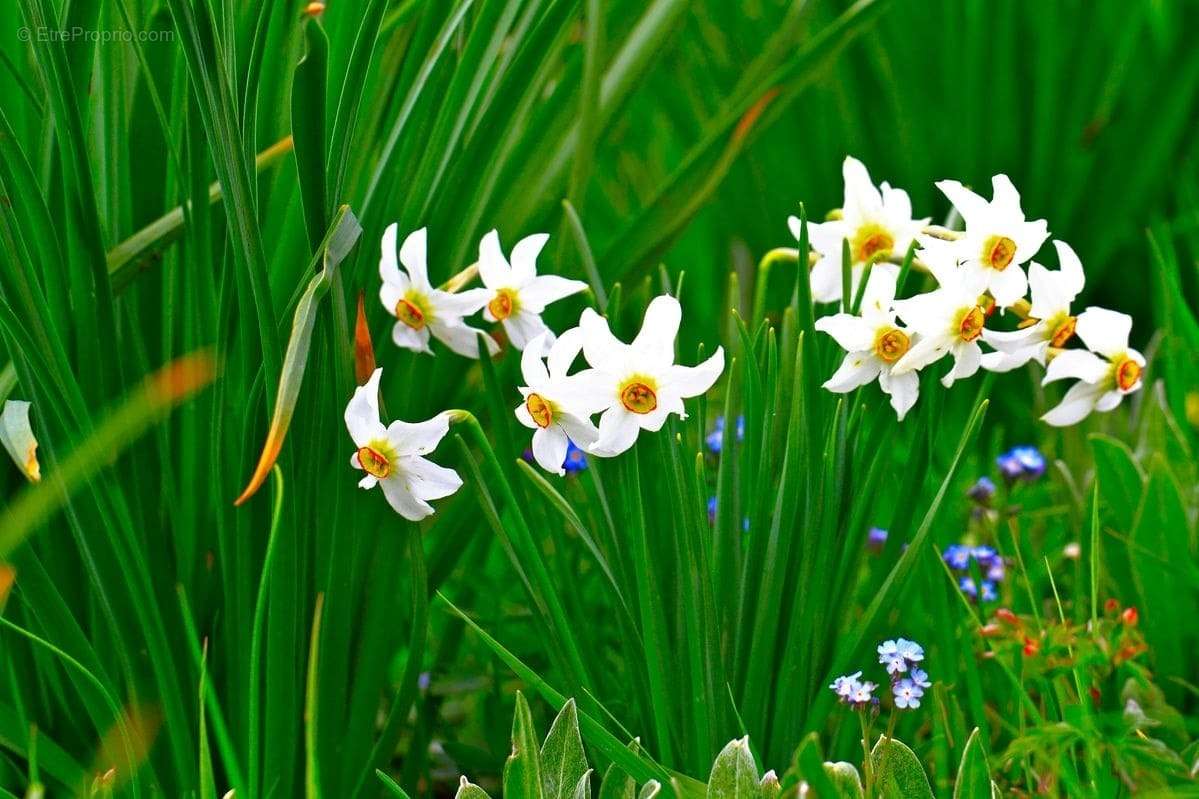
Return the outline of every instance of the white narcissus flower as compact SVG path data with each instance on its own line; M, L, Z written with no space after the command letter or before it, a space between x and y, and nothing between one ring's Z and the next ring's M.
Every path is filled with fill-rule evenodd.
M941 265L932 270L943 279L939 288L931 292L894 302L894 308L899 317L920 337L891 368L892 377L897 377L925 367L950 353L955 361L953 369L941 379L942 384L948 388L958 379L970 377L979 369L982 353L978 341L984 330L986 311L981 304L981 278L976 274L960 268L951 270Z
M1049 347L1062 348L1075 334L1076 318L1070 314L1070 305L1081 291L1086 280L1079 257L1068 244L1056 239L1053 243L1058 252L1060 269L1053 273L1035 261L1030 264L1028 274L1032 299L1027 321L1019 329L1011 332L984 331L984 341L996 348L997 352L984 354L982 366L990 371L1005 372L1023 365L1032 359L1044 365Z
M811 270L812 297L819 302L840 301L842 294L842 271L843 241L848 241L851 260L851 291L856 292L865 266L868 262L904 256L916 236L927 223L929 219L913 219L910 198L904 190L893 188L885 181L876 189L863 163L848 155L843 163L844 199L841 219L820 223L808 223L809 244L821 257ZM793 216L788 219L789 229L796 238L800 238L802 224L800 218Z
M877 379L882 390L888 395L900 421L916 401L919 388L919 378L915 371L893 376L892 366L909 351L912 343L910 331L896 325L894 305L898 267L888 264L874 265L864 291L860 315L841 313L820 318L816 323L816 329L829 334L847 353L840 367L822 387L837 393L846 393Z
M521 424L534 431L532 438L532 452L537 463L548 472L565 475L564 465L570 439L583 450L595 443L599 434L588 413L575 409L571 399L577 395L572 391L573 379L566 374L581 350L583 334L580 328L574 328L562 334L546 352L547 334L539 335L529 342L522 355L521 366L526 386L519 388L525 401L514 410Z
M450 496L463 484L456 471L435 464L423 456L433 451L449 431L449 417L445 412L419 424L395 421L385 427L379 417L378 389L382 370L376 368L366 384L357 388L345 411L345 423L357 449L351 458L352 467L368 473L358 483L365 490L380 485L388 502L402 516L411 521L419 521L435 511L427 501Z
M955 180L942 180L936 184L952 203L965 222L965 233L954 244L953 248L962 267L979 276L984 289L989 290L999 307L1007 307L1024 297L1027 289L1027 279L1021 265L1033 257L1048 237L1047 223L1043 220L1027 221L1021 208L1019 194L1007 176L1000 174L992 177L993 197L990 203Z
M38 482L41 478L40 467L36 453L38 445L33 433L29 418L31 403L17 400L9 400L4 402L0 418L0 442L7 451L23 474L32 482Z
M548 234L536 234L523 238L515 244L511 252L511 265L502 251L497 231L491 230L481 241L479 251L479 275L490 296L484 308L484 318L490 322L501 322L513 346L522 351L534 337L545 334L552 344L553 335L541 318L541 314L549 304L586 289L587 283L554 275L537 276L536 259L549 238Z
M452 293L432 287L427 274L427 230L422 228L408 235L399 251L399 258L406 271L399 270L396 259L397 225L393 223L386 228L382 241L382 250L379 268L381 278L380 299L385 308L398 320L393 329L393 340L397 346L418 352L433 353L429 347L430 334L455 352L466 357L478 357L478 335L481 331L465 324L463 318L478 311L486 304L489 294L486 289L475 289ZM498 353L498 345L484 333L490 354Z
M1076 334L1090 350L1067 350L1053 357L1049 362L1043 384L1075 377L1079 381L1068 389L1061 402L1042 417L1049 425L1066 426L1079 422L1093 411L1108 412L1118 406L1125 395L1137 391L1141 386L1145 360L1141 353L1128 347L1132 321L1129 315L1097 307L1089 307L1077 317Z
M681 306L674 297L663 294L649 304L639 333L630 345L615 338L606 320L589 308L583 311L580 323L583 334L583 352L591 368L574 375L577 410L588 415L602 411L599 427L599 438L589 451L601 457L617 455L632 447L641 430L658 431L672 412L686 419L683 399L702 395L714 384L724 369L724 353L721 347L701 365L690 367L674 364L674 346L681 318Z

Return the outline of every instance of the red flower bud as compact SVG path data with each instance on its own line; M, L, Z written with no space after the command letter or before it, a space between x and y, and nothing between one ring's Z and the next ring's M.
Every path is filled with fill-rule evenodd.
M1024 642L1023 651L1024 655L1030 657L1035 655L1039 652L1040 646L1039 642L1029 637L1025 637Z
M1139 618L1139 614L1135 606L1130 606L1125 609L1121 615L1121 620L1126 626L1133 627L1137 625Z
M1018 617L1009 608L1000 608L995 612L995 616L1001 621L1013 626L1020 626L1021 623Z
M1118 601L1113 598L1109 598L1104 605L1105 612L1112 613L1119 611L1120 605Z

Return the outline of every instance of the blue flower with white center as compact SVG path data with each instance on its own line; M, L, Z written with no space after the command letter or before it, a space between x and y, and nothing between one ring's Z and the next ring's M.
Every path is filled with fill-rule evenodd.
M987 602L992 602L997 601L998 597L994 583L989 580L983 580L980 585L980 596L982 601Z
M952 569L961 571L968 568L971 555L971 548L960 544L952 544L945 549L942 556L946 564Z
M985 575L986 579L990 581L997 582L1002 581L1005 577L1006 573L1005 564L1002 558L997 557L986 566Z
M897 681L892 685L893 696L896 708L901 709L914 709L920 707L920 700L924 692L911 678L905 678Z
M996 550L988 546L977 546L970 549L970 554L980 565L984 567L990 564L994 559L998 558L998 554Z
M1044 474L1046 467L1046 460L1042 454L1037 448L1030 445L1020 445L1012 448L998 457L996 462L1002 475L1009 483L1018 480L1033 482Z
M878 527L871 527L868 532L867 545L868 549L875 551L881 550L885 544L888 536L888 531Z
M910 667L924 659L924 651L922 646L915 642L900 637L896 642L897 649L903 656Z
M567 473L576 473L587 469L588 465L586 453L571 440L568 439L568 447L564 462L563 467Z
M900 647L901 642L906 643L905 639L883 641L877 648L880 664L884 665L888 673L892 675L908 671L908 661L904 651Z
M848 702L849 698L858 686L862 672L858 671L853 674L837 677L829 687L838 697L842 702Z
M909 678L915 685L921 689L926 689L931 687L931 683L926 672L919 668L912 668L909 673Z
M875 683L867 681L865 682L856 682L851 691L847 699L848 703L856 708L863 708L875 701L873 693L878 687Z
M960 591L972 600L976 600L978 595L978 588L973 578L969 576L962 576L959 580L958 586Z
M996 487L993 481L988 476L980 476L967 492L968 497L976 503L985 506L989 504L995 493Z

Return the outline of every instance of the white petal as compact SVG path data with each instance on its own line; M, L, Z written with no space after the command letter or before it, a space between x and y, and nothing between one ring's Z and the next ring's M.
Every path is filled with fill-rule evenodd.
M477 337L482 332L489 353L493 356L499 352L499 346L492 338L481 330L461 323L455 324L448 324L439 321L435 321L429 325L434 337L441 341L454 352L465 357L474 358L479 357Z
M1089 349L1110 358L1122 355L1127 349L1133 319L1129 315L1098 307L1089 307L1077 317L1076 333Z
M378 479L373 475L368 474L358 481L358 487L365 490L373 489L378 483Z
M576 374L555 381L553 385L553 399L575 415L582 417L588 417L609 407L620 407L618 392L619 380L611 373L597 369L586 369Z
M1031 293L1030 316L1039 319L1046 319L1062 312L1068 311L1070 302L1073 296L1067 292L1060 281L1061 273L1053 273L1033 260L1028 267L1028 280Z
M580 326L583 332L583 353L588 363L593 367L606 370L620 369L629 357L629 346L614 337L607 321L590 308L585 308L580 318Z
M579 448L586 449L595 443L599 436L598 428L588 419L566 412L559 412L557 419L558 423Z
M982 354L981 366L985 370L998 373L1006 373L1024 365L1034 358L1035 348L1027 348L1011 352L999 351Z
M892 264L878 263L872 267L871 273L864 290L860 311L863 318L880 320L893 318L892 307L895 297L899 267Z
M980 367L982 354L980 348L976 342L962 342L951 348L954 356L954 367L940 380L947 389L951 387L956 380L968 378L974 375Z
M382 369L378 367L364 385L358 387L347 405L344 414L344 419L351 438L358 447L367 446L372 439L382 436L384 429L379 417L378 395Z
M1036 255L1049 236L1046 220L1036 220L1029 222L1023 222L1011 230L1011 236L1016 244L1016 251L1012 264L1024 263Z
M880 372L879 378L880 388L890 396L891 405L896 412L898 420L902 421L906 414L914 405L918 397L919 389L919 377L917 373L911 372L899 375L893 375L890 370L885 369Z
M917 340L903 357L892 366L891 371L893 377L921 369L938 360L949 352L952 341L947 336L926 336Z
M581 351L583 344L583 334L581 328L575 327L564 332L553 344L549 351L547 363L550 376L554 379L564 378Z
M1099 397L1096 403L1095 410L1099 412L1109 412L1117 407L1122 401L1124 394L1118 390L1115 390L1106 392Z
M406 287L399 284L384 280L380 286L379 296L381 303L392 317L396 316L396 308L406 292Z
M927 334L941 334L947 328L954 309L949 306L952 299L944 288L893 302L893 310L905 324L920 332Z
M433 307L433 318L447 323L460 320L465 317L475 313L485 306L495 296L490 290L482 288L476 288L453 293L447 292L437 289L428 291L429 302Z
M407 481L402 475L395 473L387 478L379 481L388 503L402 516L410 521L418 521L433 514L434 510L430 505L414 495Z
M527 385L531 387L539 385L549 381L550 376L546 369L543 359L546 348L547 336L542 334L529 341L522 351L521 363L522 375Z
M531 339L541 337L552 338L552 333L538 314L528 310L523 309L503 320L503 326L512 345L518 350L523 350Z
M1088 351L1079 349L1072 349L1060 353L1050 360L1042 384L1047 384L1061 379L1076 378L1086 383L1094 384L1104 380L1110 370L1110 363Z
M449 416L443 412L428 420L417 423L410 423L398 420L392 422L387 428L387 437L399 456L420 455L428 454L436 449L449 430Z
M599 437L591 449L592 453L602 457L609 457L621 454L633 446L641 429L639 421L636 414L631 413L622 407L611 407L602 414L599 425Z
M1003 353L1012 354L1023 353L1027 350L1035 350L1046 342L1048 332L1043 321L1027 327L1011 331L996 331L984 328L982 339L988 344Z
M0 418L0 442L7 451L23 474L33 483L41 480L40 466L36 454L38 443L33 433L30 418L31 403L26 401L9 400L4 402Z
M879 375L882 365L881 361L876 357L868 352L853 352L846 355L837 371L823 384L824 389L837 393L846 393L871 382Z
M698 396L708 391L721 375L725 365L723 347L718 347L714 354L694 368L676 364L669 367L665 383L670 390L685 398Z
M452 495L461 487L462 481L456 471L439 465L423 457L415 456L402 458L401 470L407 479L412 493L421 500L439 499Z
M811 290L814 301L824 303L840 301L842 293L842 252L838 250L833 253L827 254L821 257L812 268L810 274Z
M1062 292L1068 295L1067 305L1081 292L1085 284L1085 274L1080 259L1073 249L1065 242L1055 239L1053 243L1058 254L1059 268L1057 275L1057 285Z
M641 328L631 345L638 360L645 359L651 367L665 367L674 363L674 347L681 319L681 306L677 299L668 295L662 295L653 299L647 308Z
M534 458L540 467L551 473L561 475L565 474L564 464L568 448L568 437L565 431L557 425L551 425L550 427L536 430L532 437L532 449Z
M486 234L480 242L478 267L480 279L487 288L492 289L511 286L513 282L512 270L501 248L498 232L493 229Z
M528 410L526 402L523 402L514 408L514 414L520 423L525 427L534 430L540 429L540 426L535 421Z
M1094 409L1099 397L1103 392L1101 388L1084 382L1077 382L1066 393L1060 403L1041 417L1043 421L1054 426L1066 426L1074 424L1082 420Z
M1008 176L1004 174L999 174L992 177L992 185L993 193L991 205L993 211L1023 221L1024 215L1020 205L1020 197L1018 192Z
M990 290L998 306L1004 308L1009 307L1025 296L1027 289L1027 278L1022 268L1013 262L1005 269L1001 271L991 270L989 285Z
M421 290L426 290L430 288L427 271L426 253L427 245L427 232L426 228L420 228L407 236L400 250L400 261L405 267L414 286Z
M843 212L846 219L858 221L878 217L882 210L882 196L871 180L868 171L862 162L848 155L843 162L844 197Z
M964 220L968 229L973 225L984 224L990 217L990 208L987 201L955 180L942 180L935 184L947 197Z
M916 237L920 247L917 256L933 275L939 285L945 285L954 281L954 277L958 270L962 249L961 242L946 241L927 235L920 235Z
M392 338L394 343L401 348L432 355L432 351L429 347L430 332L427 326L418 330L414 330L402 322L396 322L392 330Z
M512 251L511 257L513 276L518 285L524 286L536 276L536 260L549 238L549 234L543 233L538 233L523 238L517 242Z
M873 345L874 339L874 328L859 317L849 313L839 313L834 315L822 317L816 321L814 328L831 336L841 348L851 353L870 349Z
M392 222L385 230L381 242L381 257L379 267L380 278L386 283L390 282L402 287L401 290L406 290L408 282L407 276L400 272L397 262L396 247L398 232L398 224ZM394 302L389 306L394 309Z
M589 287L582 281L569 279L554 274L534 277L519 290L521 306L540 313L550 304L566 297L584 291Z
M912 222L912 207L909 195L905 190L892 187L884 181L881 185L882 206L886 216L894 222L901 224ZM895 255L899 255L898 248L899 242L897 239Z

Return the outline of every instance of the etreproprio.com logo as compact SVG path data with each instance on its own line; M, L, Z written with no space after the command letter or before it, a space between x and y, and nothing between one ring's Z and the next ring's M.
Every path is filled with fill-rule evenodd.
M46 27L22 27L18 29L18 39L23 42L38 42L97 43L101 44L120 43L150 43L173 42L175 34L172 30L146 30L132 31L124 29L94 29L76 26L71 28L61 29Z

